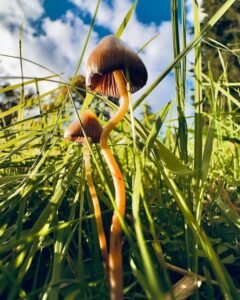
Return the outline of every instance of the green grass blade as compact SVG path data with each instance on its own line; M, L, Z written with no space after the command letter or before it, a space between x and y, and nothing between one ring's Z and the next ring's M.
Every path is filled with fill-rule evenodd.
M135 0L134 2L127 13L119 27L115 34L116 37L120 38L122 34L127 26L127 25L131 18L132 14L133 13L138 2L138 0Z

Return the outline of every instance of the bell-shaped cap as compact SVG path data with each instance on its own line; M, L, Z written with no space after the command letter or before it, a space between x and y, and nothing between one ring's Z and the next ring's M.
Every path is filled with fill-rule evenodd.
M125 78L130 84L130 92L133 93L140 89L146 84L148 76L146 68L139 56L128 47L120 40L113 36L108 36L103 39L100 42L90 55L87 62L87 67L86 84L89 89L94 92L97 92L102 95L118 98L120 97L118 89L113 76L113 71L117 70L121 70Z
M79 120L74 121L66 130L64 134L64 138L70 141L74 141L81 144L84 142L84 135L82 129L82 127L86 135L90 140L93 143L99 143L101 134L102 132L102 128L100 124L96 115L89 109L79 115L82 124L81 125Z

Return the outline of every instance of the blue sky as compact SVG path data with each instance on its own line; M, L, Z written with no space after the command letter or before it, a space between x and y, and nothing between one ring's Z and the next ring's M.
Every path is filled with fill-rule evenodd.
M1 0L0 21L0 35L2 41L0 45L0 54L19 55L19 26L23 23L22 47L23 57L27 58L48 67L58 73L64 73L65 80L73 75L79 59L96 5L98 0ZM170 0L139 0L137 7L124 33L121 38L135 51L159 32L158 36L140 55L148 68L149 78L146 89L171 62L173 58L170 13ZM83 61L80 71L84 75L86 71L86 61L89 54L103 36L109 34L113 34L118 28L134 0L102 0L96 21ZM163 104L175 97L174 84L174 79L172 75L167 77L151 95L148 100L154 109L160 109ZM19 60L0 57L0 76L20 76ZM51 75L45 70L25 62L24 66L24 75L37 77ZM191 0L187 0L186 4L189 12L187 18L191 21ZM43 92L49 89L49 83L41 84L41 91ZM145 89L133 96L134 101Z
M152 22L159 23L163 21L167 21L170 20L170 0L139 0L137 5L136 12L139 19L142 23L148 24ZM57 19L63 15L68 9L75 10L77 14L76 6L72 4L69 0L46 0L44 3L45 10L47 15L51 17L51 19ZM111 6L112 1L107 1Z

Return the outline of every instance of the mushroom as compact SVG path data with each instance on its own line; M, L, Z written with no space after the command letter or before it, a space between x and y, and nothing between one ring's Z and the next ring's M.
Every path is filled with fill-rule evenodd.
M112 176L115 189L116 206L118 212L114 211L112 222L110 239L109 262L109 276L111 299L116 300L123 299L123 285L122 262L122 257L121 248L122 240L121 236L122 232L120 221L118 217L118 213L124 219L126 203L125 186L121 172L112 153L107 144L108 138L111 131L123 118L128 111L129 101L127 83L129 83L129 89L132 94L145 85L147 80L147 71L145 65L139 57L119 39L113 36L108 36L103 39L100 42L90 55L87 62L87 66L86 85L92 92L96 92L102 95L115 97L122 99L119 109L116 113L109 121L104 128L100 140L100 144L103 154L108 165Z
M98 120L96 115L89 109L80 114L79 119L81 120L77 120L72 123L66 130L64 134L64 138L67 140L74 141L80 144L84 144L85 139L84 132L87 138L88 137L92 143L99 143L101 134L102 132L102 128Z
M102 132L102 128L95 114L89 109L79 115L80 120L74 121L66 130L63 137L67 140L76 142L83 145L83 156L85 167L85 175L88 185L90 194L93 202L94 212L99 242L101 253L103 260L103 264L106 275L108 276L108 253L106 239L102 221L101 210L92 177L90 155L89 146L86 141L86 136L90 143L99 143L101 134Z

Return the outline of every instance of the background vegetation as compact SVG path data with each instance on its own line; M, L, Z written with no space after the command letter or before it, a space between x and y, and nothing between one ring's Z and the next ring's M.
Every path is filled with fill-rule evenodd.
M200 27L198 4L193 0L194 17L194 34L191 42L186 45L186 31L184 1L178 6L177 1L172 0L172 15L174 59L170 66L158 77L130 108L131 112L142 104L170 71L175 73L176 97L159 111L151 111L146 106L141 119L135 118L129 113L111 137L111 146L123 172L127 190L127 213L124 222L124 240L123 244L125 299L183 299L191 296L196 299L239 299L240 230L239 205L240 184L239 143L239 75L238 45L239 41L237 32L232 41L218 39L217 27L228 10L231 15L238 1L230 0L221 2ZM69 83L63 82L57 73L45 78L22 78L19 83L1 87L0 170L0 299L108 299L108 289L103 270L91 200L84 174L81 146L63 141L63 128L70 122L72 115L89 107L97 112L103 126L110 112L117 110L116 102L86 92L83 81L76 80L84 50L75 74ZM110 225L114 202L113 187L108 170L101 156L100 147L96 145L91 147L93 177L102 209L104 225L107 231ZM192 49L196 55L192 75L194 86L192 103L185 97L187 75L186 68L186 56ZM59 89L41 93L38 86L41 80L59 80ZM120 25L116 34L119 38L127 28L127 24L136 5L136 0ZM206 46L210 43L221 66L211 63ZM195 107L193 115L184 115L188 105ZM171 110L177 107L177 119L170 119ZM36 92L28 92L29 84L35 84ZM182 16L181 26L176 20L180 9ZM86 42L86 47L94 23L93 19ZM225 27L234 26L230 20ZM208 110L202 110L207 102ZM202 53L204 63L202 68Z

